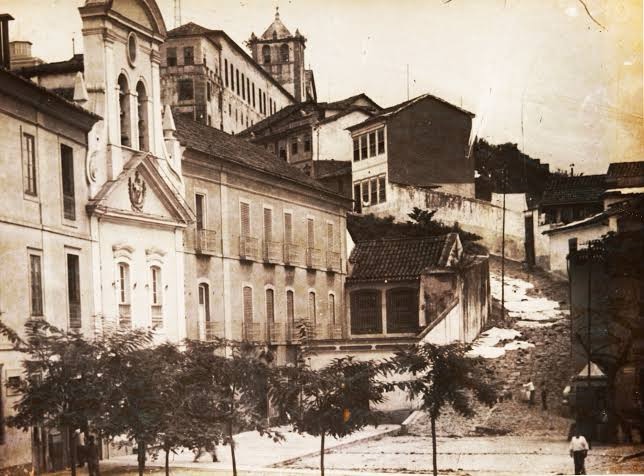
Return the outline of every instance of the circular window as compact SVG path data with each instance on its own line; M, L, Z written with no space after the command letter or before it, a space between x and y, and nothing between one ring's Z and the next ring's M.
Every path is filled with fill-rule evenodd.
M127 47L127 54L129 63L132 65L135 63L137 54L137 37L134 32L130 32L128 36Z

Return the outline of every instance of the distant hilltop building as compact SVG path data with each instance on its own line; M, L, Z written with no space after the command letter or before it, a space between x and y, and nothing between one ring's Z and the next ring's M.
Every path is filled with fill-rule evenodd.
M259 38L253 33L247 43L251 49L253 59L258 63L288 91L293 95L298 102L311 101L317 100L313 71L305 69L305 49L306 39L297 29L293 36L280 19L279 10L277 10L273 22Z

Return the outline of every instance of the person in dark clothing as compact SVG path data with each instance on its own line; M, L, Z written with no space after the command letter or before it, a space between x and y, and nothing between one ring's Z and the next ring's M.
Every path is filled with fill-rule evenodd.
M94 436L89 435L88 442L86 446L86 459L88 466L89 476L100 476L99 469L99 454L97 445L96 445Z
M547 390L545 380L541 385L541 396L542 408L544 411L548 409L547 402Z

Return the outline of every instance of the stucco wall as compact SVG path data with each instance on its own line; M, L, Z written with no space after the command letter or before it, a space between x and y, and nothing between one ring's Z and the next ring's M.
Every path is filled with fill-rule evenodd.
M387 202L366 208L364 213L373 213L379 216L393 215L397 221L408 221L408 215L414 207L425 209L436 210L434 218L450 226L457 222L464 230L481 236L480 243L487 247L492 255L501 255L502 233L502 222L503 208L485 201L414 187L389 184ZM505 254L507 258L522 261L525 256L524 242L525 238L524 221L524 216L522 212L506 209L505 246Z
M327 160L346 161L348 165L353 159L353 142L349 132L345 129L366 119L368 116L365 112L356 111L345 115L336 120L318 125L314 130L313 137L313 160Z
M439 320L429 332L423 337L422 342L432 343L438 345L444 345L459 340L461 331L461 308L460 303L457 303L443 318Z
M578 242L578 246L583 246L589 241L597 239L607 233L610 229L608 225L597 224L593 226L565 230L549 234L550 254L550 270L562 277L567 277L567 258L569 247L569 238L577 238Z

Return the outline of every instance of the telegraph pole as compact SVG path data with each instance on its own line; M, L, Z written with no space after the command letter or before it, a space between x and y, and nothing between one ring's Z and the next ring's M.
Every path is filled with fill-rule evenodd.
M501 303L502 321L505 323L505 276L505 236L506 214L506 173L507 165L504 160L504 163L502 173L502 181L503 179L502 188L503 198L502 221L502 241L501 282L502 287L501 290Z

